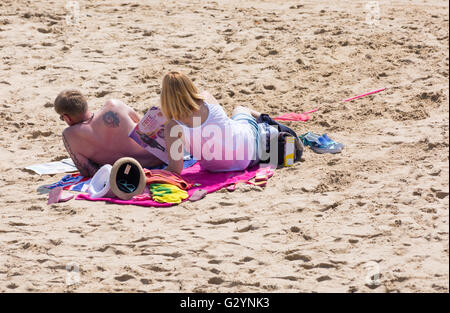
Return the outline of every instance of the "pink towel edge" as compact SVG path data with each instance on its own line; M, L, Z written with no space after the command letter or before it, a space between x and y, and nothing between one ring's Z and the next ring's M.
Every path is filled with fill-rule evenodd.
M189 197L190 197L195 190L200 189L205 189L208 194L217 191L238 181L244 179L249 180L255 177L256 173L259 168L259 165L256 165L250 169L242 171L236 172L226 172L229 173L236 173L236 175L227 179L224 183L215 185L209 188L202 186L192 188L188 191ZM128 200L123 200L116 198L90 198L88 194L78 194L75 200L102 201L114 204L130 205L134 205L146 207L168 207L173 206L178 204L165 203L161 203L151 200L136 201ZM197 169L197 167L193 169L194 165L192 168L186 169L188 173L182 173L182 174L196 173L192 171ZM186 202L190 198L188 198L180 202L182 203ZM205 173L209 173L212 175L217 174L205 171ZM203 171L198 171L198 174Z

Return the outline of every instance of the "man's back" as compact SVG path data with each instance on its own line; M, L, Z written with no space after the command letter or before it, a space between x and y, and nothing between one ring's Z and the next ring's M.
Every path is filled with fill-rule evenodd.
M79 169L82 168L86 169L85 176L88 172L92 176L92 168L96 165L101 166L105 164L112 164L121 157L133 157L145 167L151 167L161 164L160 160L137 144L135 141L127 136L139 120L139 118L133 110L122 102L115 100L109 100L98 112L94 113L92 118L84 122L68 127L63 133L64 142L68 151Z

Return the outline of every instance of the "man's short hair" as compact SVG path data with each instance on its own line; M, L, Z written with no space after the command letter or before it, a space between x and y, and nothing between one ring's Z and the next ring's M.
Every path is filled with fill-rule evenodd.
M61 115L66 114L73 117L83 114L87 111L87 102L84 96L79 91L75 90L64 90L57 96L54 102L54 108L57 113Z

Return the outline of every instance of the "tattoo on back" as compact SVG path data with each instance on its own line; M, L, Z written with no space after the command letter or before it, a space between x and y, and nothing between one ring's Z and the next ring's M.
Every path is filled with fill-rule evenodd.
M117 113L116 113L112 111L109 111L102 115L102 117L104 122L107 127L114 128L119 127L119 125L120 121L118 116Z

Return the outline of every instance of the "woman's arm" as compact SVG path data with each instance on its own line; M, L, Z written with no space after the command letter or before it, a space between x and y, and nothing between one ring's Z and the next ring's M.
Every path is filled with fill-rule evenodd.
M129 106L129 110L128 114L130 118L131 118L133 122L138 123L140 120L140 118L138 114L130 107Z
M183 131L181 126L177 123L174 120L169 121L164 130L164 135L166 143L166 148L168 152L169 159L169 163L166 169L167 170L175 173L180 174L183 168L183 162L184 152L182 138Z

